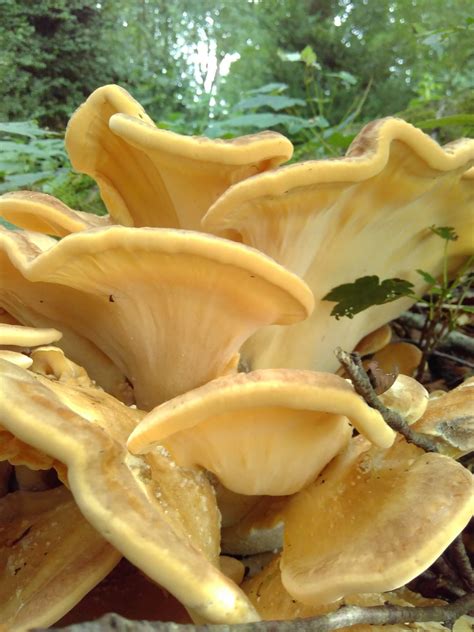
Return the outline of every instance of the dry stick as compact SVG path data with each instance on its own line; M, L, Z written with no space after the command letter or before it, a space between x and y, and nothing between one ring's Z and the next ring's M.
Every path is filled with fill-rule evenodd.
M429 587L437 591L435 595L429 595L432 596L439 596L439 590L451 593L454 597L463 597L467 592L454 583L444 577L441 577L431 570L427 570L420 574L414 581L423 580L429 583ZM415 587L415 592L418 592Z
M462 535L459 535L452 543L448 550L449 555L456 566L456 570L470 591L474 591L474 572L467 552L463 540Z
M401 415L383 405L376 394L364 369L359 354L355 353L347 353L340 348L336 348L336 355L350 377L357 393L362 396L367 403L373 408L379 411L388 425L394 430L403 435L407 441L419 447L428 452L439 452L438 448L433 440L426 435L413 431Z
M354 606L345 606L334 612L324 615L306 619L297 619L290 621L264 621L253 623L228 625L230 624L195 625L156 622L130 621L114 614L106 616L96 621L84 624L76 624L61 629L65 632L130 632L178 632L330 632L344 627L358 624L373 625L390 625L415 622L442 622L451 627L458 618L474 610L474 593L462 597L451 604L443 606L413 607L393 606L379 606L366 608Z

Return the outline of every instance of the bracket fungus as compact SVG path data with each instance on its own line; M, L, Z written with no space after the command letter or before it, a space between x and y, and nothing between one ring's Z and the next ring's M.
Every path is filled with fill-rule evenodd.
M414 429L431 435L443 454L426 453L395 434L378 412L357 395L350 382L336 375L335 348L338 344L411 369L417 358L392 355L407 346L390 342L390 321L410 304L411 298L369 308L352 319L336 320L329 315L333 304L323 298L333 288L367 274L407 279L422 294L426 279L414 275L417 268L435 277L443 270L442 255L430 226L452 226L459 236L449 247L446 272L456 272L472 252L474 140L462 140L443 148L404 121L387 118L364 127L344 158L279 166L292 156L292 144L273 131L226 141L183 136L158 128L134 99L117 85L97 89L70 119L65 143L75 169L95 177L110 216L99 218L70 208L50 196L29 191L0 196L0 213L20 230L0 229L0 559L13 574L0 578L0 617L12 630L52 624L87 592L124 556L132 575L143 571L154 590L158 583L178 599L196 622L239 624L263 618L329 612L341 604L412 603L406 593L387 594L428 568L462 530L473 512L473 475L453 459L472 449L472 382L431 401L421 384L402 374L379 399L406 416ZM243 565L222 552L268 560L283 545L282 553L240 590ZM51 469L56 487L45 491L18 491L11 488L48 486ZM40 562L42 554L54 540L54 551Z
M380 413L369 407L355 392L349 383L336 375L293 370L264 370L221 377L157 407L143 419L130 436L127 447L134 453L145 453L156 444L164 444L181 466L200 465L213 472L224 486L237 493L252 495L286 495L294 493L310 482L347 443L352 433L351 424L377 444L387 448L394 440L394 432L387 426ZM291 468L283 467L291 462Z
M457 458L474 451L474 378L470 378L455 389L438 397L429 400L426 411L413 425L414 430L431 436L441 453Z
M4 569L0 576L0 619L10 632L20 632L35 627L54 624L111 571L121 558L121 554L115 549L88 523L79 510L70 493L65 487L59 487L47 491L35 492L15 491L0 499L0 568Z
M330 314L333 304L322 299L333 287L352 282L368 273L376 275L381 279L397 277L413 282L415 293L422 293L427 284L415 271L420 268L436 277L443 268L436 236L428 228L433 225L454 227L460 238L452 244L449 255L449 268L452 272L473 252L474 206L474 140L464 139L443 148L422 132L402 120L387 118L371 123L360 132L344 158L304 162L282 167L241 182L228 189L212 206L202 220L202 229L219 235L235 238L264 252L305 280L314 292L315 306L311 319L286 330L270 327L256 333L243 348L242 355L251 369L282 367L334 371L338 366L332 350L343 340L346 347L352 349L365 335L396 317L410 306L413 300L405 299L370 308L350 319L335 320Z
M33 362L29 355L23 352L35 346L46 344L59 340L62 336L61 332L51 328L47 329L41 329L6 323L0 323L0 358L14 363L23 368L29 368Z
M114 226L103 229L93 229L69 235L43 253L30 246L24 237L10 231L0 232L0 250L4 253L6 278L0 291L0 303L18 318L28 318L28 309L35 317L40 313L43 322L62 322L79 340L67 350L69 357L89 370L89 364L77 358L84 339L106 357L133 384L135 400L139 407L148 409L232 369L241 344L260 327L273 323L290 324L307 317L313 306L312 293L303 281L261 253L241 244L199 233L167 229L136 229Z
M71 233L97 227L105 227L110 223L108 218L99 216L89 213L71 209L53 196L39 192L29 191L18 191L0 195L0 216L16 226L27 230L58 237L63 237Z
M203 501L203 492L208 484L204 478L195 486L183 486L179 495L169 494L175 503L191 504L190 509L183 509L189 520L209 525L189 533L180 517L182 511L171 512L160 491L160 486L166 486L166 477L158 476L158 486L153 479L153 454L150 460L127 457L123 438L119 441L113 411L103 427L71 410L43 383L39 383L30 373L7 362L0 362L0 418L4 427L26 444L66 464L68 484L79 508L90 524L120 552L149 576L168 590L197 615L211 622L255 621L259 616L236 585L217 569L218 539L209 545L210 521L217 520L217 514L212 512L213 493L208 492L208 502ZM130 410L132 424L134 410ZM180 486L174 485L175 493ZM174 469L169 462L167 468Z
M363 436L352 439L347 450L333 460L317 480L294 497L285 509L285 540L281 562L282 582L288 592L297 600L310 605L324 604L354 593L389 591L404 585L429 567L464 528L471 518L474 510L474 480L469 470L448 457L424 451L398 438L391 448L383 450L370 445Z
M159 226L171 228L199 229L201 218L213 202L231 185L245 178L280 165L291 157L294 148L289 140L275 132L264 132L227 141L180 135L157 127L141 107L125 90L115 85L107 85L96 90L71 118L66 133L66 148L74 168L93 177L99 185L102 197L113 221L130 226Z

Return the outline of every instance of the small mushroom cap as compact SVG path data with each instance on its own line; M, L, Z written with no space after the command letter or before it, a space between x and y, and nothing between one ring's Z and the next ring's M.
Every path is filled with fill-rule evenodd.
M155 226L198 229L200 220L209 207L230 185L247 177L278 165L291 157L293 148L290 142L280 134L271 132L225 141L183 136L156 127L140 105L123 89L115 85L107 85L96 90L76 112L69 121L65 140L67 150L74 168L93 177L98 183L102 197L113 219L119 223L131 226Z
M31 371L56 380L62 383L74 385L81 387L95 387L94 383L89 376L84 368L76 364L67 358L61 348L50 346L43 346L35 349L31 352Z
M387 407L397 411L410 424L416 422L423 414L427 407L429 399L429 394L425 387L416 380L404 374L399 374L390 388L379 396L380 401Z
M420 349L413 344L405 342L394 342L387 345L383 348L375 353L371 361L376 361L380 369L386 373L391 373L396 371L407 376L412 376L420 364L422 357L422 353Z
M452 457L457 458L474 450L474 379L471 378L448 393L434 399L430 399L425 413L413 426L414 430L431 436L442 453Z
M292 499L285 512L285 542L281 562L282 580L285 587L294 598L306 604L315 605L333 601L353 593L391 590L405 584L429 567L469 522L474 508L473 477L468 470L450 458L434 453L427 453L399 438L388 451L371 446L362 436L352 440L347 451L335 459L315 482Z
M22 368L29 368L32 364L32 359L28 356L22 353L17 352L9 350L0 350L0 358L7 361L11 362Z
M354 350L362 356L369 355L378 352L391 342L392 335L392 330L389 324L386 324L365 336L359 341Z
M33 347L42 345L46 345L57 341L62 337L62 333L56 329L50 328L42 329L17 325L13 325L0 323L0 345L5 346Z
M369 308L353 317L337 320L330 314L334 304L323 299L333 288L369 274L384 279L397 277L413 282L415 294L422 295L428 284L415 271L421 269L436 277L442 273L442 240L430 231L429 226L453 226L459 236L458 240L450 243L447 268L454 273L473 252L472 232L474 228L473 185L474 139L464 139L442 148L427 135L400 119L388 118L371 123L360 132L344 158L304 162L282 167L245 180L233 186L216 201L201 222L205 231L239 240L264 252L305 280L314 292L316 307L310 319L286 330L273 327L257 332L241 350L242 358L251 369L285 367L335 371L338 363L332 351L344 341L345 349L353 349L363 336L395 318L413 303L413 299L406 298Z
M202 494L196 493L206 485L204 477L198 486L190 487L182 480L181 495L172 513L162 498L161 485L166 485L166 479L160 474L155 481L153 477L155 454L145 458L137 458L127 454L124 446L125 438L114 426L115 420L112 412L106 428L77 414L61 401L56 393L29 373L9 363L0 362L0 418L4 427L25 443L49 455L66 465L69 486L83 515L109 542L150 577L174 594L186 607L191 608L200 616L211 622L246 622L259 618L241 591L217 569L198 546L193 534L187 531L185 521L176 517L180 512L179 505L186 497L195 510L187 512L189 519L206 522L213 519L210 502L202 502ZM172 465L162 460L159 466L172 469ZM170 493L168 498L172 499L178 489L176 484L174 494Z
M0 576L0 620L13 632L52 625L73 607L87 593L108 574L119 561L121 556L83 517L68 490L62 486L51 490L40 492L28 492L22 491L11 493L0 500L0 567L5 570Z
M29 230L53 236L63 237L71 233L91 228L103 226L110 224L109 218L100 216L90 213L73 210L51 195L32 191L18 191L0 195L0 216L16 226Z
M225 373L235 364L236 354L244 341L260 327L269 324L291 324L308 316L313 306L312 293L303 281L264 255L243 245L199 233L167 229L136 229L114 226L71 234L43 253L28 244L27 237L6 230L0 233L0 257L4 251L6 284L3 300L7 308L21 296L22 304L18 310L37 317L38 313L63 323L62 328L77 336L67 355L87 370L94 379L93 367L76 358L77 349L81 352L84 340L112 361L113 365L125 374L133 385L137 406L147 409Z
M379 413L367 405L342 378L330 374L275 369L222 377L159 406L144 418L131 435L128 442L129 449L135 453L145 453L155 444L163 443L181 465L199 464L214 473L224 486L237 493L250 494L286 495L293 493L312 480L347 442L351 434L349 422L378 445L388 446L394 441L394 433L387 425ZM282 468L282 463L291 463L291 469Z

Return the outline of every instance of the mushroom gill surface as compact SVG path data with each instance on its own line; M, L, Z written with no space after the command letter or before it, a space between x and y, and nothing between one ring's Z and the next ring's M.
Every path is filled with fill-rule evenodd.
M0 231L0 253L5 263L5 278L0 289L0 304L21 321L61 322L64 339L68 333L76 339L67 351L72 360L85 367L92 376L94 367L77 359L82 350L82 340L105 356L133 385L136 404L141 408L147 409L233 369L237 354L243 342L260 327L273 323L290 324L307 317L313 306L312 293L303 281L264 255L246 246L215 237L189 231L150 228L138 229L114 226L71 234L43 253L28 243L28 236L11 231Z
M128 448L135 453L145 453L155 444L164 444L181 466L200 465L213 472L223 485L232 491L242 494L280 496L294 493L313 480L335 455L345 447L352 433L351 424L377 444L386 447L391 446L395 435L378 412L368 406L354 391L349 383L336 375L292 370L264 370L221 377L159 406L143 418L128 440Z
M427 282L415 271L420 268L435 277L442 272L442 240L429 229L432 225L453 227L459 236L448 248L448 269L453 273L473 251L474 205L474 140L465 138L442 148L428 136L402 120L387 118L371 123L359 133L344 158L304 162L282 167L236 184L223 194L208 211L201 223L205 231L239 240L268 254L284 266L303 277L314 293L316 305L311 319L285 330L272 327L257 332L246 344L241 353L251 369L281 367L335 371L338 364L333 352L342 339L346 348L353 348L363 336L396 317L414 302L407 298L367 309L353 318L336 320L330 314L333 304L322 299L333 288L368 275L377 275L381 280L396 277L413 282L415 293L422 294Z
M107 85L95 90L71 117L66 132L66 148L74 168L93 177L98 183L102 197L113 221L130 226L159 226L173 228L198 229L201 218L213 202L231 185L245 178L279 165L291 157L293 148L289 140L275 132L266 132L226 141L180 135L157 127L139 104L124 90L116 85Z
M191 533L182 518L185 513L189 520L217 523L218 517L214 494L205 478L196 478L191 470L189 476L195 480L192 485L180 484L169 471L176 467L165 454L153 454L148 457L131 457L125 447L126 424L116 429L113 411L108 419L103 419L104 426L77 413L44 382L38 381L34 375L7 362L0 362L0 418L2 426L25 443L66 465L68 485L81 512L94 528L130 561L170 592L187 607L209 622L244 622L258 619L256 612L235 584L226 578L214 564L218 564L218 537L213 537L211 528ZM161 486L167 487L167 498L172 499L181 488L177 503L190 504L189 510L176 507L171 511ZM200 546L206 537L212 544ZM168 480L164 474L158 468L168 470ZM133 425L133 410L129 422Z

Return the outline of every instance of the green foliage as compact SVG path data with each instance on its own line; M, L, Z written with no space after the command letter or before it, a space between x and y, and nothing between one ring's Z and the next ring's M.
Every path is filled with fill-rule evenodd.
M41 129L32 121L23 121L21 122L0 124L0 193L23 188L37 187L49 179L52 179L68 171L69 167L68 160L65 152L63 139L59 134Z
M465 313L474 313L474 309L464 304L464 300L474 283L474 278L470 271L474 263L474 256L470 256L451 281L448 277L447 264L449 242L459 239L453 227L430 226L430 230L444 241L443 255L443 273L439 280L424 270L416 270L428 286L424 296L417 296L413 291L413 283L396 278L383 280L380 284L377 276L364 276L351 283L344 284L332 289L323 299L337 302L330 314L337 318L346 317L350 318L370 307L393 301L405 296L415 299L420 307L425 307L425 321L418 344L423 354L415 378L421 380L429 356L444 337L458 327L460 314Z
M64 146L64 140L61 134L42 129L33 121L0 123L0 194L7 192L25 188L39 191L53 195L72 208L102 214L106 212L94 181L87 176L73 173Z
M113 70L114 62L107 40L111 25L101 4L90 0L41 0L26 3L19 0L0 0L0 81L2 96L0 100L0 120L35 119L43 126L59 129L64 127L72 111L98 86L113 80L116 76Z
M375 305L381 305L398 299L404 296L412 296L412 292L413 284L405 280L394 278L380 281L378 276L365 276L358 279L352 283L343 284L334 288L327 294L322 299L337 302L330 313L338 320L342 317L352 318L357 314Z

